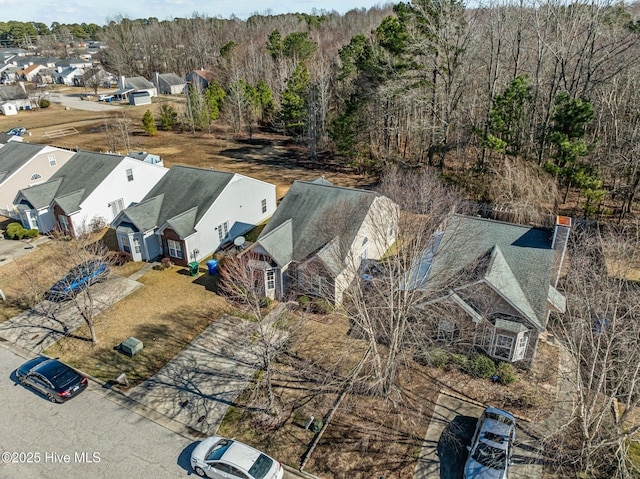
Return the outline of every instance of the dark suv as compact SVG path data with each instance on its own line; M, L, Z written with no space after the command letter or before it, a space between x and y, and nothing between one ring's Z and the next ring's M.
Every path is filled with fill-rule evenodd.
M60 280L53 285L45 294L45 299L56 302L68 300L73 298L89 286L106 280L110 271L105 262L98 260L91 260L80 264L73 268Z
M53 402L63 402L68 400L83 391L88 386L88 382L87 378L70 367L56 359L53 359L41 356L26 362L16 370L16 376L18 380L22 385L29 386L41 393Z

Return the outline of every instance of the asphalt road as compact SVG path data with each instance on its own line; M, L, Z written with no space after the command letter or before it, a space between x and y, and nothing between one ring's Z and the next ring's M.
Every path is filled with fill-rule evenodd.
M169 478L186 477L189 471L189 458L195 443L111 401L94 390L99 387L92 383L88 390L64 404L53 404L31 390L16 383L12 372L25 360L0 347L0 453L0 478L7 479L89 478L140 477Z

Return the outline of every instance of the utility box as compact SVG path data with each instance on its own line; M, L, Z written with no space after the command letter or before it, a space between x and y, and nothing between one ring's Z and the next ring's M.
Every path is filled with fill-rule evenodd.
M120 344L119 350L123 353L131 357L143 349L143 343L138 338L130 337Z

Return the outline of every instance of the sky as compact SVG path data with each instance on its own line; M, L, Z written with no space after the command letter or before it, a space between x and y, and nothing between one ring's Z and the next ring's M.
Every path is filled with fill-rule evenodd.
M94 23L104 26L109 20L124 16L131 19L155 17L161 20L169 20L178 17L188 18L196 14L200 16L228 18L234 15L242 20L254 14L310 13L315 10L335 11L341 14L356 8L367 8L388 3L386 1L362 0L201 0L63 0L56 1L48 0L0 0L1 21L14 20L24 22L40 22L50 26L52 22L67 24L79 23Z

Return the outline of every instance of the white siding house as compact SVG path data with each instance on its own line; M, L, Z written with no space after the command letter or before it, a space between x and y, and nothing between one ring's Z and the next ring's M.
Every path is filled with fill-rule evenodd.
M112 224L116 229L120 250L132 253L134 260L150 261L160 256L169 257L174 263L185 265L192 261L198 261L214 252L224 243L230 241L246 232L272 215L276 207L275 185L237 174L182 166L173 166L168 173L139 203L124 210Z
M169 170L164 167L143 162L126 156L105 154L82 151L77 153L48 181L34 187L20 190L15 201L19 209L29 212L22 215L24 227L37 228L40 232L45 233L57 228L75 235L94 224L109 224L123 209L141 200L144 196Z

